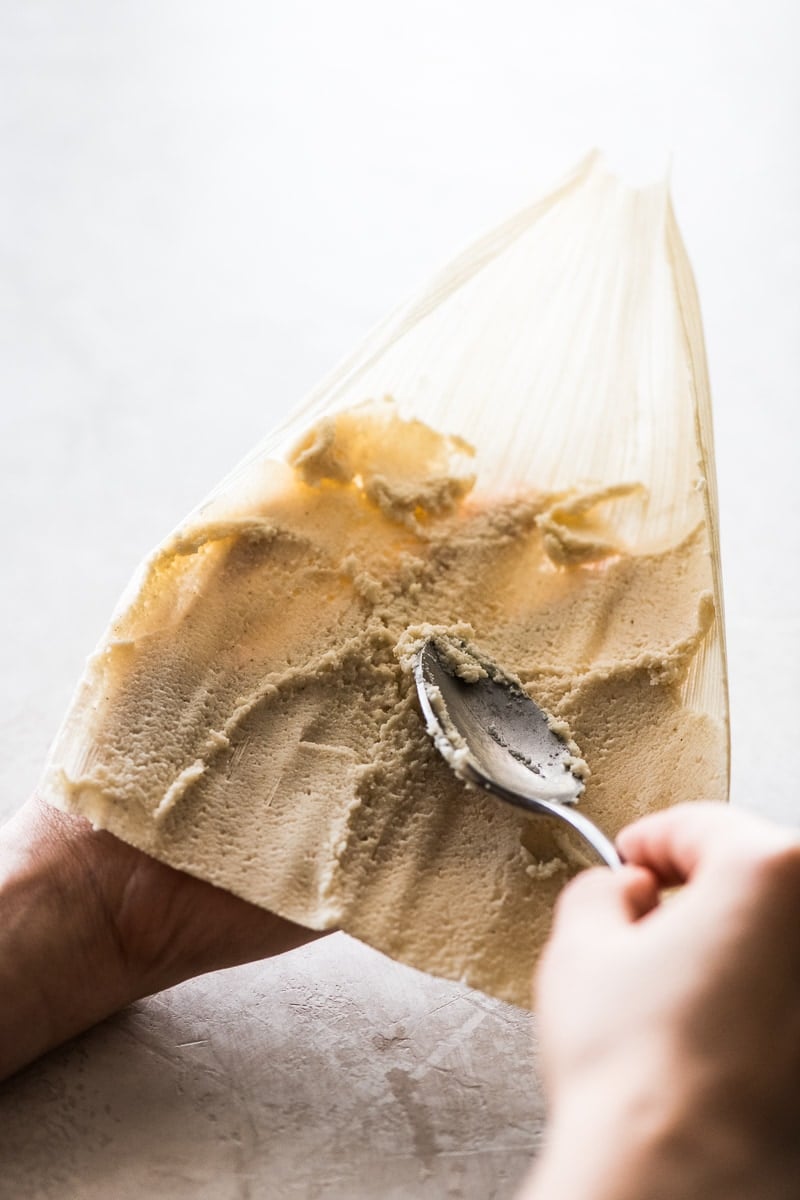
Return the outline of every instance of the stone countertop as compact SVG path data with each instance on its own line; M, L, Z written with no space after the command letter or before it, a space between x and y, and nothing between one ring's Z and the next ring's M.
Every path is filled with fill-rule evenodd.
M683 0L666 7L564 0L560 5L409 0L399 9L353 0L275 5L159 0L5 2L0 20L0 313L0 484L5 515L1 614L6 634L0 690L0 812L11 812L31 789L73 685L135 563L379 318L465 242L550 183L593 143L609 148L612 163L644 168L671 146L673 190L704 306L715 407L731 680L734 801L800 823L800 802L783 766L800 720L800 536L796 453L800 438L800 165L796 155L800 86L794 64L799 12L790 0L720 6ZM399 966L338 934L284 958L193 981L139 1004L36 1064L0 1089L0 1198L313 1197L337 1200L510 1197L541 1137L542 1106L533 1065L532 1019L498 1002Z
M31 1067L0 1089L0 1193L5 1199L137 1200L141 1197L241 1200L246 1197L317 1198L508 1197L538 1148L543 1112L533 1081L533 1051L529 1016L499 1002L397 965L339 933L281 959L203 977L139 1003Z

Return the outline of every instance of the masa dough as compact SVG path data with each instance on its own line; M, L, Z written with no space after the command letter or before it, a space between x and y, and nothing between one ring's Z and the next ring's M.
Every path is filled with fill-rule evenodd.
M524 816L490 796L464 789L427 737L404 651L417 626L429 624L469 639L513 673L574 740L590 771L580 806L609 834L638 815L680 800L725 795L727 760L725 723L689 702L686 679L719 619L703 507L681 539L638 552L624 545L625 507L642 503L639 483L547 495L516 488L504 495L480 493L471 449L460 436L445 436L384 400L360 405L314 423L284 462L267 458L250 475L245 500L211 502L147 563L85 674L45 775L43 794L155 856L314 929L341 927L395 958L527 1006L533 962L547 935L554 899L567 878L586 861L580 844L554 822Z

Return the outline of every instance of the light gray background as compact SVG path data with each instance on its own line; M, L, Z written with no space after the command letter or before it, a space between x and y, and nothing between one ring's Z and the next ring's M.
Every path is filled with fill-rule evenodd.
M663 166L671 149L675 204L699 281L715 402L731 678L734 801L800 822L798 790L789 769L800 726L799 532L800 224L798 8L792 1L439 2L118 0L2 0L0 19L0 484L3 508L0 811L12 811L31 789L74 682L134 564L360 336L465 242L531 198L595 144L634 176ZM132 1197L507 1197L539 1139L542 1108L532 1074L529 1020L514 1010L405 970L339 936L280 961L194 982L142 1004L32 1068L0 1091L0 1196Z

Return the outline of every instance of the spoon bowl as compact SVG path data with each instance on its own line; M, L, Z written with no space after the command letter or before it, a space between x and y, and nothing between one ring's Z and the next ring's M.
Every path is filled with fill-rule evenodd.
M616 870L623 864L613 844L597 826L574 807L583 790L583 780L575 773L576 759L547 716L515 681L462 646L437 637L428 639L414 656L414 678L427 729L439 751L459 777L530 813L552 817L567 823L594 851L605 864Z

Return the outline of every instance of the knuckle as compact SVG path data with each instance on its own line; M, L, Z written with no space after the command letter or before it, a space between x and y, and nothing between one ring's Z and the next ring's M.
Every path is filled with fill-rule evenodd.
M789 896L800 895L800 837L789 837L760 850L750 865L750 875L753 883L762 890L769 892L777 891Z
M598 881L602 884L604 868L593 868L582 871L568 882L561 891L555 904L555 916L558 921L576 908L580 908L591 902L591 898L595 893L598 886Z
M767 858L772 872L777 875L794 881L800 884L800 838L793 837L784 844L775 849Z

